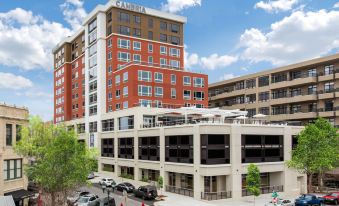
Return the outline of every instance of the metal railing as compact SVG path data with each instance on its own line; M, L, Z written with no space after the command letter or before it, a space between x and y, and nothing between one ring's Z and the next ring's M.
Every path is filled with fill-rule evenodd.
M225 199L232 198L232 192L230 191L224 191L222 192L202 192L201 195L201 199L211 201L209 200L214 200Z
M273 192L274 191L279 192L283 192L284 188L283 185L280 185L276 186L267 186L258 188L260 189L260 194L268 194ZM243 189L242 192L242 196L249 196L253 195L246 189Z
M177 187L173 186L166 185L165 188L167 192L175 193L178 194L186 196L193 197L194 193L194 191L192 189L182 188Z

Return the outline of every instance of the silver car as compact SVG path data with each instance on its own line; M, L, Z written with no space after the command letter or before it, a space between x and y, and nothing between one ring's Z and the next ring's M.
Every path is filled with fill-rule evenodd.
M80 197L74 205L77 206L89 206L90 204L98 199L98 196L96 195L86 195L81 197Z

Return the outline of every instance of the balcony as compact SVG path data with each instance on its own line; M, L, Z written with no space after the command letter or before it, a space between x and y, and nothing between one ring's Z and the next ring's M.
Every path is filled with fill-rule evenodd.
M335 116L335 113L334 108L322 108L318 110L318 113L320 117L331 117Z
M294 95L288 94L285 96L279 98L273 99L273 97L270 101L271 105L282 104L286 104L292 102L300 102L309 101L313 101L317 100L317 97L315 93L313 93L307 94L309 93L304 94L300 93L299 95Z
M269 117L270 121L280 121L289 120L306 119L313 119L317 118L317 114L314 110L314 112L297 112L292 114L288 113L289 114L284 114L272 115Z
M232 198L232 192L230 191L226 192L226 191L222 192L202 192L201 195L201 199L210 201L212 200L216 200Z
M325 73L320 73L318 77L318 81L320 82L325 81L333 80L335 77L334 73L324 74Z
M336 90L332 89L334 90L328 90L324 92L325 91L319 91L319 93L318 98L321 99L325 99L334 98L334 93L335 95L334 91Z

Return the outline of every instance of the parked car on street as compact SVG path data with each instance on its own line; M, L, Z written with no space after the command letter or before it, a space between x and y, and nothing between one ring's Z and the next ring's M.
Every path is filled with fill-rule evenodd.
M112 206L116 206L115 199L111 197L110 197L108 201L108 197L103 197L105 198L99 198L94 201L88 204L90 205L87 206L109 206L107 205Z
M272 203L272 201L264 205L266 206L294 206L294 204L289 200L279 199L276 205L273 204L275 203Z
M324 199L324 203L329 204L331 204L338 205L339 201L339 192L334 192L332 193L331 193L327 195L322 197Z
M136 198L137 197L144 199L154 199L158 196L156 187L154 186L149 185L145 186L140 186L138 189L134 190L134 194Z
M90 179L94 179L95 177L95 176L94 172L91 172L88 176L87 178Z
M72 196L67 197L67 205L71 206L75 204L81 196L89 195L91 193L84 191L76 191L78 192L74 192L76 193Z
M89 194L90 195L81 196L74 205L77 206L88 206L93 202L98 199L98 196L97 195Z
M111 178L102 178L99 182L100 185L108 187L111 187L116 185L115 181Z
M310 194L305 194L301 196L295 200L295 206L321 206L323 202L323 199L322 198L318 198L314 195Z
M134 192L135 188L133 185L127 182L122 182L124 183L121 183L115 186L116 190L121 191L125 191L129 193Z

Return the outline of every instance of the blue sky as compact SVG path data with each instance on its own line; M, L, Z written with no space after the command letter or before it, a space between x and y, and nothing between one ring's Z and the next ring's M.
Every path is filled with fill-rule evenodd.
M292 63L316 57L324 56L338 52L339 44L339 0L204 0L128 0L131 2L149 7L183 15L188 17L188 22L185 27L186 63L187 69L208 74L210 83ZM53 74L51 50L58 41L78 28L82 18L98 4L104 4L109 0L12 0L10 1L0 1L0 102L28 107L32 114L38 114L46 120L52 119L53 109Z

